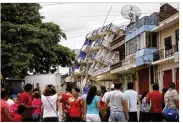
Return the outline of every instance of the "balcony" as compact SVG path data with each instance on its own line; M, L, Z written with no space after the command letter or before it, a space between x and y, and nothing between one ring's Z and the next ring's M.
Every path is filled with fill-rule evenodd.
M101 45L102 46L106 48L110 49L110 45L108 41L103 41Z
M87 45L84 45L81 50L82 51L86 53L88 52Z
M125 71L136 67L135 60L135 54L133 54L127 57L123 60L111 65L111 73L113 74L114 73L125 72Z
M138 66L150 64L153 62L153 56L154 58L153 53L154 52L155 52L159 49L155 48L146 48L142 49L136 52L136 66Z
M103 64L108 65L106 66L110 65L110 61L105 58L107 57L99 54L95 54L97 55L94 57L94 61L95 60L100 63Z
M117 49L118 48L120 48L124 43L125 45L125 41L124 38L125 40L125 35L124 35L122 36L121 36L114 40L110 43L110 49L113 51Z
M100 45L95 45L91 47L87 50L90 52L91 52L101 49L103 47Z
M118 68L122 66L122 62L124 61L119 61L119 62L112 64L110 67L111 70Z
M119 28L113 25L112 26L112 22L111 24L104 26L98 29L93 31L93 32L87 34L86 38L90 40L94 41L101 38L102 37L107 34L116 33L118 32Z
M110 71L110 67L105 67L107 68L103 68L98 70L93 73L93 76L98 76L99 75Z
M155 52L153 52L153 57L154 55L153 60L153 64L158 64L156 63L164 62L168 60L173 59L176 52L177 53L178 52L178 48L177 45L173 45L172 48L168 49L162 49Z

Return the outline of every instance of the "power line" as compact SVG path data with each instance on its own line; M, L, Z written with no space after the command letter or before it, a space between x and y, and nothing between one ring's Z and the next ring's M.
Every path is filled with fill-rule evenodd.
M89 27L94 26L101 25L101 23L99 24L95 24L83 26L73 28L63 29L62 31L68 32L66 31L70 30L68 31L73 30L85 27ZM118 20L124 20L122 19L115 19L117 20L113 21L114 22ZM127 22L127 21L123 23L129 23L129 21ZM107 22L111 22L112 21L105 21ZM125 18L125 20L126 20L126 19Z
M94 29L84 29L86 30L82 30L78 32L78 31L73 31L71 32L76 32L78 33L70 33L66 36L71 35L83 34L84 33L94 31L92 30ZM125 25L119 24L115 24L115 26L127 26ZM98 27L99 28L102 26ZM124 24L124 23L123 22L123 24Z
M74 31L78 33L73 33L66 35L69 36L67 35L72 35L83 34L84 33L85 35L86 32L90 32L96 29L97 28L93 29L88 29L82 30L78 32L79 31ZM125 24L127 23L118 23L120 24L116 24L114 25L118 27L121 26L127 26ZM100 28L102 26L97 27ZM72 32L74 32L73 30ZM66 34L67 34L67 33L66 32Z
M54 16L56 15L50 16L49 14L49 17L54 17L52 16L59 17L94 17L105 16L107 15L98 15L86 16L88 15L84 16L86 15L80 16L72 16L74 15L66 16L58 16L60 15ZM143 14L152 14L152 12L148 12L146 13L140 13ZM119 14L117 15L108 15L111 16L119 16ZM43 14L43 16L44 16L44 15Z

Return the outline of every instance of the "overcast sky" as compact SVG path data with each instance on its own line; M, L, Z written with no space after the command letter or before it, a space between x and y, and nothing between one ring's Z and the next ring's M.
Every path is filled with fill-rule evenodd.
M149 15L153 13L154 12L158 12L160 7L163 3L41 3L42 8L40 11L41 15L45 16L44 22L53 22L59 25L61 29L65 32L67 36L67 40L61 40L60 44L61 44L68 47L72 49L80 49L82 46L84 42L86 34L97 28L101 27L103 24L107 14L111 6L112 6L112 8L106 21L106 24L112 23L117 26L122 25L127 25L130 21L121 16L121 10L123 6L130 5L134 5L140 8L141 12L141 17ZM179 7L178 3L170 3L172 6L178 9ZM68 73L68 69L63 69L61 70Z
M82 46L85 39L86 34L91 31L98 28L103 25L104 21L109 10L112 5L112 8L106 21L106 24L112 22L117 25L127 25L129 21L130 20L128 20L121 16L121 8L125 6L126 5L134 5L140 8L142 13L141 18L145 15L149 15L154 12L158 12L159 10L160 5L164 4L162 3L41 3L42 7L40 11L41 15L45 16L44 22L53 22L59 25L62 30L66 33L68 39L66 40L61 40L60 44L61 44L68 47L72 49L80 49ZM176 8L178 8L178 3L169 3Z

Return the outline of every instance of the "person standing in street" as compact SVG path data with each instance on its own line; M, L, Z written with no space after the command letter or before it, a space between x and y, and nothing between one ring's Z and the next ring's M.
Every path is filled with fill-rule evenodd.
M66 89L66 93L63 93L61 97L60 101L62 105L62 121L67 121L68 119L68 107L67 109L68 103L68 99L73 95L71 94L72 88L69 86L67 86Z
M136 91L134 90L133 89L133 84L134 83L130 82L128 84L128 90L125 91L124 94L126 98L128 103L129 113L129 122L138 122L137 111L137 107L138 95Z
M170 86L167 92L165 93L164 98L165 106L166 104L169 108L176 109L178 112L179 110L179 98L178 93L175 89L175 83L171 82L173 83L170 83ZM180 120L172 120L164 119L167 121L173 122L177 122Z
M34 108L37 108L31 105L32 101L32 100L31 96L32 92L33 89L32 84L27 84L24 86L24 90L19 96L18 101L18 105L25 105L26 107L26 109L23 114L23 121L26 122L31 122L33 121L32 112Z
M1 108L1 117L0 118L1 122L11 122L13 120L11 116L9 111L9 107L6 101L7 101L8 97L8 91L6 89L2 89L1 92L1 98L0 102Z
M43 102L42 111L43 115L42 116L44 122L58 122L58 118L59 118L57 110L58 109L57 100L58 96L57 94L56 87L53 85L47 85L44 91L43 90L43 95L41 96L42 104Z
M114 86L115 90L110 92L110 93L108 97L107 101L105 105L105 110L109 104L110 102L110 116L111 122L125 122L129 120L129 116L127 104L126 98L124 94L124 93L121 92L121 88L122 84L120 83L115 83Z
M33 121L35 122L39 122L41 119L41 109L42 103L43 105L41 98L40 100L40 95L39 91L35 91L34 94L34 98L32 102L33 107L34 106L37 106L37 108L33 110Z
M92 86L89 90L86 100L84 107L84 114L86 114L86 121L89 122L101 122L101 120L99 114L99 110L101 109L100 104L100 100L98 95L97 97L97 88L96 86Z
M150 110L151 115L150 118L151 116L151 121L154 122L162 122L162 109L163 97L161 93L159 91L159 87L158 83L154 83L156 84L153 84L153 91L149 93L148 94L146 99L146 103L149 103L150 101L151 105L151 112Z
M145 93L144 91L140 99L140 116L139 121L142 122L150 122L150 112L149 114L150 108L150 103L147 103L146 100L148 92L149 91L145 91Z
M76 88L73 88L72 91L72 98L71 96L68 100L68 113L69 115L68 122L81 122L83 118L85 121L84 117L85 119L83 112L84 114L84 102L83 98L79 97L80 89Z

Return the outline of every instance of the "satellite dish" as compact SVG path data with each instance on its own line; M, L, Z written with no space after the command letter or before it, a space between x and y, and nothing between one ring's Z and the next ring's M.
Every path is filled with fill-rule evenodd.
M121 10L121 15L125 18L130 20L130 22L135 22L137 19L138 21L138 19L141 15L141 11L137 6L131 5L128 5L124 6Z

